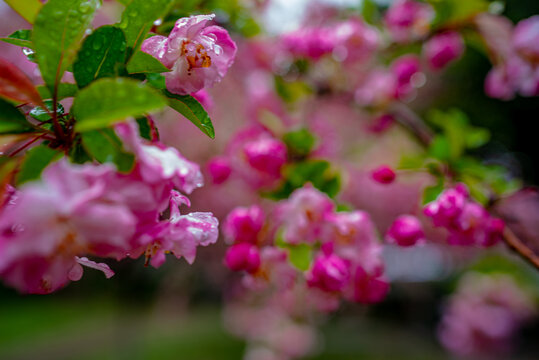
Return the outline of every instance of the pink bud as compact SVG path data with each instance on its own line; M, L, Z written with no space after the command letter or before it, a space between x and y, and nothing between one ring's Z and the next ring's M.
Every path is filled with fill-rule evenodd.
M402 215L397 218L392 224L387 232L386 237L387 241L390 242L395 243L401 246L411 246L415 245L418 241L424 240L425 235L420 222L416 217L408 215Z
M247 143L244 147L244 152L251 167L262 172L272 175L279 179L280 173L281 168L285 163L287 158L286 145L277 139L269 138L263 138L258 140Z
M221 184L226 181L229 177L231 173L231 169L228 158L222 157L215 157L208 163L207 167L211 177L214 184Z
M487 226L486 230L487 234L485 240L485 242L481 245L489 247L495 244L502 240L503 234L505 227L505 223L502 219L496 218L490 218L488 222L487 221Z
M395 120L393 116L389 114L382 114L374 119L373 123L369 126L369 130L373 132L374 133L382 133L386 130L393 124Z
M395 180L396 176L395 172L388 166L384 165L376 169L372 172L372 178L376 181L383 184L389 184L393 182Z
M342 290L349 278L349 267L347 263L338 256L333 254L329 255L324 254L316 258L312 267L312 268L307 276L307 281L310 286L317 287L328 292L336 292Z
M452 32L446 32L433 36L424 46L424 54L430 67L435 70L440 70L454 60L458 59L464 53L464 41L459 33L451 31Z
M256 246L246 243L241 243L232 246L227 250L224 261L226 266L230 269L234 271L241 271L243 270L252 273L256 272L260 266L261 261L260 256L259 250Z
M234 242L241 243L256 243L258 234L262 228L264 221L264 214L262 209L257 204L248 208L242 207L238 207L230 212L225 221L223 228L226 236L234 240Z

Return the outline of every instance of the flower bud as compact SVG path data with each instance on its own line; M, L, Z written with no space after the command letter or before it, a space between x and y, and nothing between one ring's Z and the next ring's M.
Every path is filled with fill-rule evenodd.
M347 263L337 255L332 254L330 255L324 255L318 256L315 260L311 270L307 276L307 281L310 286L317 287L328 292L336 292L341 290L346 284L349 278L349 267Z
M226 219L223 227L225 235L237 243L255 243L257 239L258 234L262 228L264 221L264 214L262 208L257 205L255 205L248 208L242 207L238 207L230 212Z
M388 166L384 165L376 169L372 172L372 178L376 181L382 184L389 184L393 182L395 180L396 176L395 172Z
M404 246L412 246L421 241L424 240L425 235L421 224L419 220L414 216L406 215L402 215L397 218L392 224L389 229L386 235L386 238L388 242L396 243L397 245Z
M451 62L459 58L464 53L464 42L460 34L456 32L450 31L451 32L446 32L433 36L424 46L424 54L428 63L432 69L439 70L443 68Z
M232 246L227 250L224 261L226 266L230 269L234 271L241 271L243 270L252 273L256 272L259 268L261 262L259 250L256 246L246 243L241 243Z
M281 167L285 164L287 157L286 145L277 139L269 138L263 138L258 140L247 143L244 147L244 152L250 166L257 170L274 176L279 179L280 173Z

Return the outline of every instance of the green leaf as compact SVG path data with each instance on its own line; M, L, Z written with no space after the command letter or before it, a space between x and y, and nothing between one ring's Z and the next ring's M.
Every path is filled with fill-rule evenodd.
M214 129L211 120L209 116L202 106L196 99L189 95L179 95L173 94L166 90L164 90L164 94L169 98L169 106L181 114L189 120L208 136L213 139L215 135Z
M148 83L148 84L157 89L161 90L165 90L166 88L166 81L164 76L160 74L152 73L148 73L150 74L146 74L146 79Z
M487 0L468 0L464 1L460 0L428 0L428 2L432 4L436 13L436 17L434 20L434 27L440 27L447 24L469 20L479 13L488 11L489 3Z
M312 247L306 244L300 244L293 246L291 245L287 247L290 263L298 269L302 271L308 270L312 261L313 257L313 251Z
M73 73L76 81L79 87L83 88L96 79L106 77L112 77L118 74L118 64L124 64L126 56L126 40L122 30L113 26L104 26L97 29L85 39L79 52L78 51L77 59L73 65Z
M309 154L312 150L316 142L316 138L309 130L305 128L301 128L301 129L293 131L287 133L283 135L283 140L287 146L289 153L293 155L300 156L305 156Z
M362 0L360 6L361 14L364 20L369 24L374 24L379 20L380 16L379 10L375 2L371 0Z
M465 135L465 139L466 147L470 149L477 148L482 146L487 143L490 139L490 133L488 130L480 128L471 127L467 129Z
M10 103L0 98L0 134L20 133L31 132L34 130L28 122L22 113Z
M43 5L39 0L3 0L13 9L27 21L31 24L33 24L39 11Z
M124 32L126 36L128 46L132 48L132 53L136 53L140 47L146 35L153 25L154 21L164 16L167 12L172 0L132 0L126 7L122 15L122 18L119 26Z
M62 156L62 153L56 150L50 148L42 144L27 151L19 173L17 175L16 181L17 185L39 178L43 170L52 162L58 159Z
M446 136L440 135L436 135L430 145L428 151L430 156L442 161L446 161L450 160L452 156L451 151L451 145L449 141Z
M47 105L48 110L46 110L41 107L36 107L31 110L29 114L32 117L37 120L42 122L45 121L50 120L51 118L49 114L52 113L53 107L53 102L49 100L45 101L45 103L46 107ZM63 105L58 103L56 111L60 118L65 112Z
M150 87L130 79L120 78L110 79L106 78L97 80L79 92L74 101L72 111L77 121L75 129L80 132L103 128L131 117L137 117L164 108L167 104L167 100L156 91Z
M21 29L23 30L18 30L11 34L7 37L0 38L1 41L11 44L23 47L32 48L33 44L32 46L31 37L32 31L27 29Z
M79 90L76 84L66 83L59 83L57 90L57 100L62 100L62 99L75 96ZM41 85L36 88L38 92L43 99L52 99L52 94L46 86Z
M424 205L433 201L442 193L444 189L444 185L443 180L441 177L436 185L426 187L423 192L422 203Z
M149 123L149 119L147 117L143 117L141 118L137 118L136 120L138 125L139 131L140 136L143 138L148 140L152 140L152 131L151 127Z
M172 71L167 68L158 60L152 56L146 53L141 51L137 51L130 59L127 65L127 71L129 74L142 73L160 73Z
M86 30L89 26L99 2L98 0L49 0L43 7L36 19L32 38L38 64L45 83L52 94L54 94L56 86L75 57Z
M86 132L82 134L82 144L87 153L101 163L105 163L109 162L115 164L120 172L127 172L131 171L134 165L135 157L134 155L125 151L121 141L116 135L112 129L100 129Z

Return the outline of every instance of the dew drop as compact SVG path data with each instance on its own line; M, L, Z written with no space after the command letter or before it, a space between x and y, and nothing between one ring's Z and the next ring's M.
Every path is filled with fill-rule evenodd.
M153 24L156 26L160 26L162 24L163 20L164 19L159 19L155 20Z

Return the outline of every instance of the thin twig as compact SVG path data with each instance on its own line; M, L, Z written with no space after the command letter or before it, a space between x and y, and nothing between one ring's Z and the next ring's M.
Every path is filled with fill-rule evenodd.
M524 259L536 268L539 269L539 258L532 249L531 249L524 243L516 235L507 225L504 230L503 237L504 241L507 246L518 254Z

